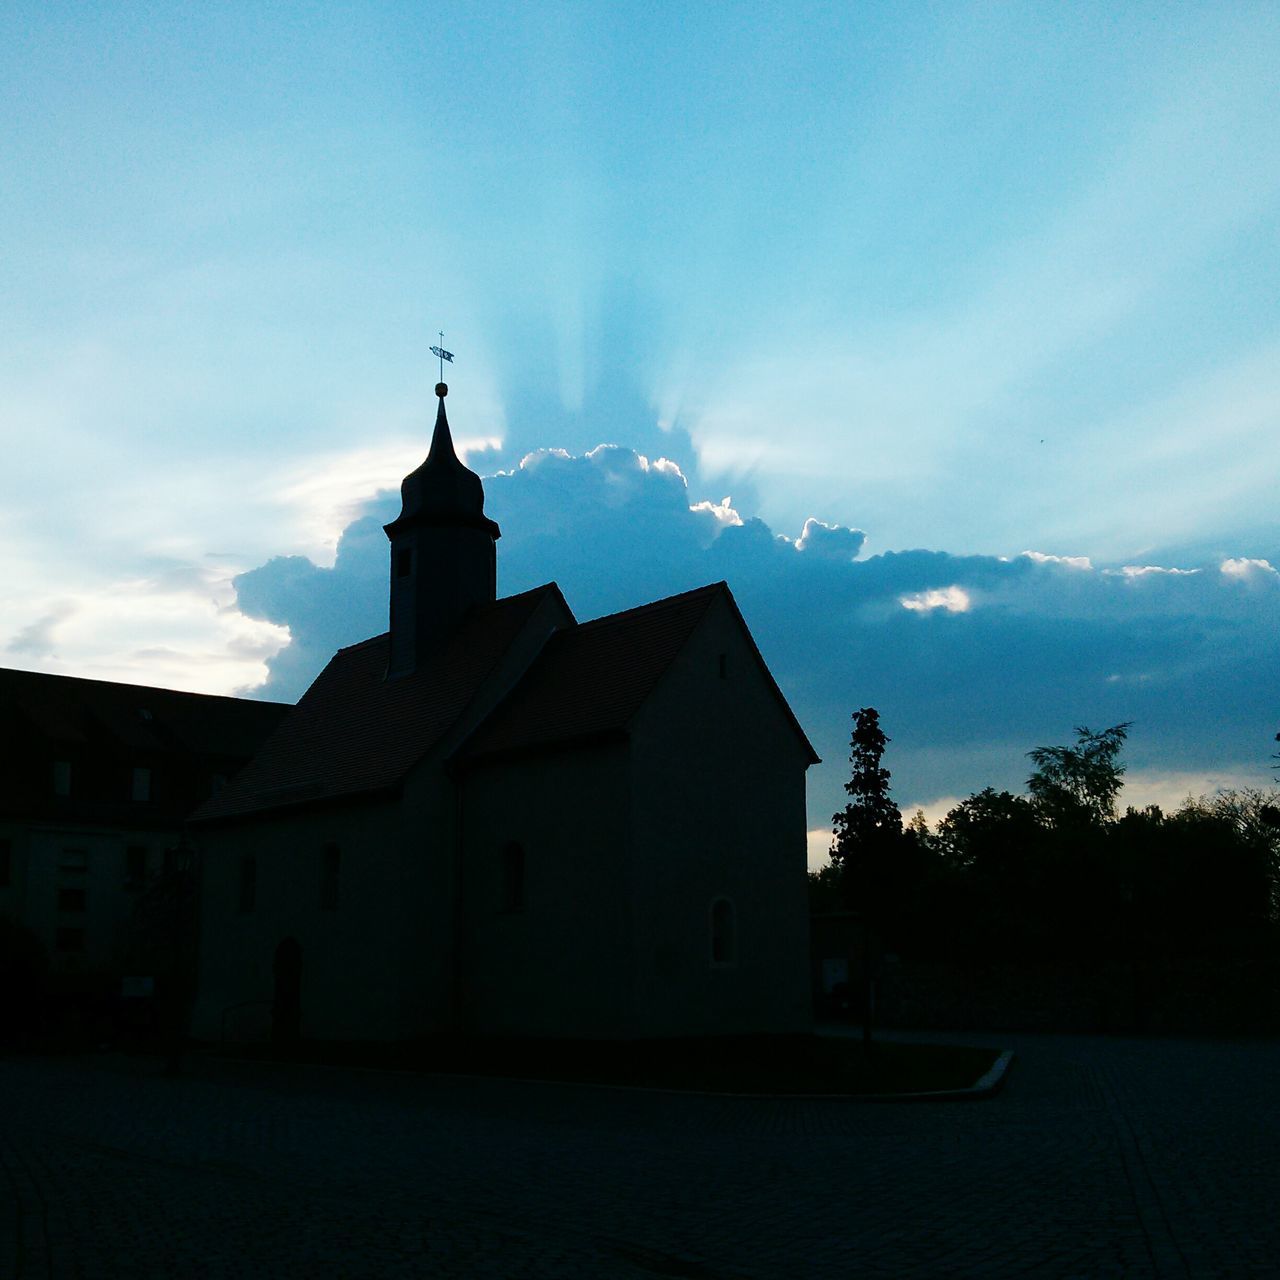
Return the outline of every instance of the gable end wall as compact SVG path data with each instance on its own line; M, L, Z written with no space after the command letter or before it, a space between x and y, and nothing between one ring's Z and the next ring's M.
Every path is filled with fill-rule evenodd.
M811 1020L808 962L805 777L809 755L760 667L752 646L726 599L716 600L633 724L634 848L633 897L637 1018L646 1035L684 1035L806 1031ZM734 956L728 964L712 963L711 910L717 898L727 898L734 908Z

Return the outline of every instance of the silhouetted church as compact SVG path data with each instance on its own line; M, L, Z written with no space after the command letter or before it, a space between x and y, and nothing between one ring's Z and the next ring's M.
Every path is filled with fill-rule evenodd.
M768 671L725 583L579 624L555 583L503 599L496 598L496 524L484 515L482 482L454 454L442 385L429 457L402 482L402 511L385 529L390 541L390 631L338 652L250 763L193 820L203 865L200 989L192 1032L208 1039L297 1034L322 1038L406 1039L445 1029L539 1035L631 1037L803 1029L811 1017L807 941L805 772L818 759Z

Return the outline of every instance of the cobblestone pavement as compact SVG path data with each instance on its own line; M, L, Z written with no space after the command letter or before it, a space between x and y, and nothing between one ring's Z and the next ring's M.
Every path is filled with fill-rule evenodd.
M116 1057L0 1060L0 1186L8 1187L12 1207L0 1206L0 1278L57 1277L596 1277L738 1280L749 1277L1280 1276L1280 1043L1163 1041L1017 1035L961 1037L1014 1049L1018 1055L1003 1092L989 1101L909 1104L736 1099L306 1068L199 1062L180 1080L161 1077L152 1063Z

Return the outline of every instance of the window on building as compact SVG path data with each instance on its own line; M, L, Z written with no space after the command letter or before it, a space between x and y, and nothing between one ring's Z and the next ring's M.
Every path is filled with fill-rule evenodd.
M256 901L256 873L257 867L255 855L245 855L240 858L239 871L239 910L243 913L253 912Z
M151 798L151 768L143 766L133 768L132 774L132 800L136 802L148 802Z
M510 842L502 848L500 859L500 909L505 912L519 912L524 910L526 898L525 869L525 855L522 846L514 842Z
M721 679L727 678L728 670L728 654L723 652L718 655L718 674Z
M397 551L395 560L397 577L405 577L410 576L412 569L412 548L402 548Z
M320 907L324 910L337 910L339 891L340 849L335 843L328 843L322 848L320 894Z
M82 953L85 948L85 931L82 927L74 926L60 926L56 929L55 940L56 950L63 953Z
M53 762L53 787L54 795L60 797L69 797L71 789L71 762L63 760Z
M227 775L220 773L214 773L211 778L210 785L210 796L215 797L219 795L227 783Z
M134 890L140 889L145 882L147 871L147 850L145 846L131 845L125 848L125 888Z
M0 838L0 888L9 887L12 882L12 846L9 838Z
M60 872L79 873L85 873L88 869L88 851L81 848L64 848L60 851L58 866Z
M58 889L58 911L63 912L85 912L87 905L87 894L85 888L75 887L63 887Z
M735 914L732 902L725 898L717 898L711 906L710 958L713 965L730 965L736 962L736 939Z

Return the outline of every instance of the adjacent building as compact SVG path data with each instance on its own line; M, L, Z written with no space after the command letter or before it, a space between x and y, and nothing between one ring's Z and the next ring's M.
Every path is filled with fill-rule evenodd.
M32 930L44 944L54 974L72 986L79 980L102 982L121 975L136 898L181 841L184 820L193 808L216 792L260 747L288 708L279 704L0 668L0 914Z

